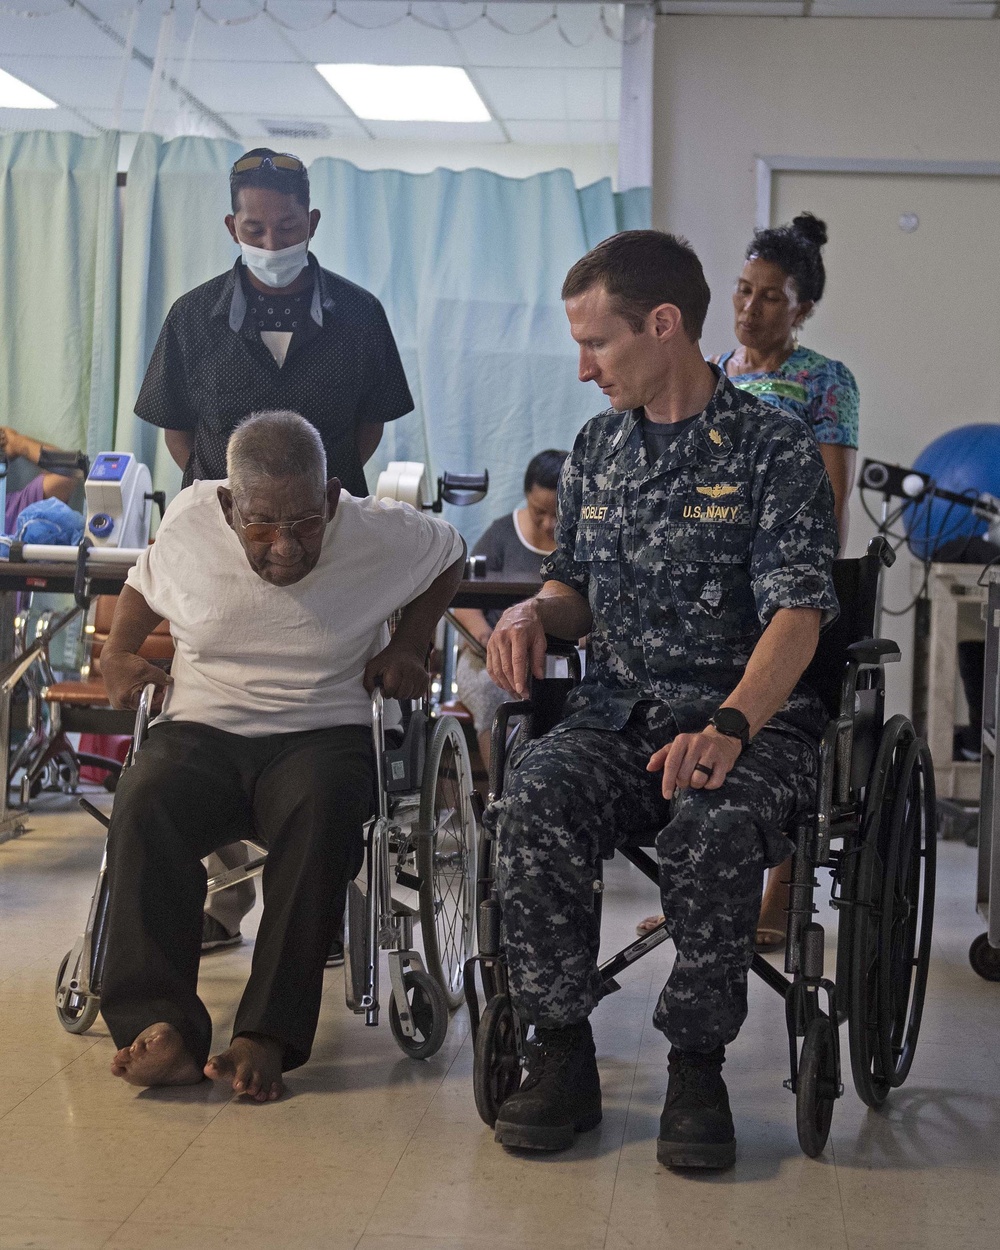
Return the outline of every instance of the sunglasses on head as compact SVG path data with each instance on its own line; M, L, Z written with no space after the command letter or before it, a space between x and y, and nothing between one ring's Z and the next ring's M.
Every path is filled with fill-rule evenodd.
M261 169L268 168L276 172L286 172L300 174L306 174L306 167L300 159L290 154L260 154L245 156L235 162L231 171L231 176L243 174Z

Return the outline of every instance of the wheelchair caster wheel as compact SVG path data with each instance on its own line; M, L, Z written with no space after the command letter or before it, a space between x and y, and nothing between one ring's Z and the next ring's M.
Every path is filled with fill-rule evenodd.
M423 970L412 969L404 973L404 986L415 1030L414 1037L407 1037L403 1030L394 994L389 999L389 1021L392 1032L400 1048L410 1057L416 1059L428 1058L439 1050L445 1039L449 1018L448 1004L444 992L437 981Z
M811 1021L807 1028L801 1051L796 1084L796 1118L798 1139L803 1152L810 1157L816 1157L821 1153L827 1141L831 1125L834 1101L839 1095L835 1040L831 1023L825 1016Z
M473 1078L475 1102L480 1117L492 1130L495 1126L499 1108L520 1086L522 1073L517 1041L517 1033L512 1005L507 994L499 994L491 998L484 1011L478 1029L475 1042Z
M989 944L987 934L983 933L976 938L972 943L969 950L969 960L972 968L981 978L994 982L1000 982L1000 949L993 948Z
M56 979L56 1012L61 1025L69 1033L78 1035L86 1033L96 1021L100 1007L100 999L95 995L83 995L64 985L64 980L73 951L69 951L62 959ZM78 972L78 966L73 972Z

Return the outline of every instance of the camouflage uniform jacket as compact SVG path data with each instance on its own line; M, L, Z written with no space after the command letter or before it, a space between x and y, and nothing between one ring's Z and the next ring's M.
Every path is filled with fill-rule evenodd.
M585 681L572 692L561 727L622 728L640 700L661 704L681 732L697 731L736 686L765 627L779 608L817 608L826 624L838 614L831 569L838 543L831 488L816 441L806 425L734 387L717 368L718 386L705 411L682 432L653 465L648 462L639 411L607 412L590 420L580 432L560 480L556 549L542 564L542 577L566 584L588 599L593 615ZM827 717L818 698L801 681L770 727L817 740Z

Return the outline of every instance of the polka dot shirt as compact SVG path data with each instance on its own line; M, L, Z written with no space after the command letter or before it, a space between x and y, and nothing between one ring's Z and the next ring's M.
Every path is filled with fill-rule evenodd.
M294 332L310 314L310 306L313 293L311 288L294 296L277 298L271 294L266 295L251 288L252 296L250 302L249 314L254 317L259 331L275 331Z
M225 448L234 426L253 412L285 408L300 413L318 429L325 445L329 475L338 477L351 495L366 496L368 490L357 446L358 425L390 422L412 411L414 405L386 315L377 297L322 267L310 256L313 286L293 297L258 292L242 274L242 263L181 297L171 308L154 349L135 407L137 416L155 426L194 433L194 450L184 475L184 486L196 479L225 478ZM284 363L280 367L261 338L262 330L292 333Z

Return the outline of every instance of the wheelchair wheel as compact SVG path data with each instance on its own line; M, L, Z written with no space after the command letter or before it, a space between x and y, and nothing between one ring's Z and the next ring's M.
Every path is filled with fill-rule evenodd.
M896 715L886 725L865 798L860 852L851 904L849 1002L848 1021L852 1071L858 1095L873 1109L882 1105L890 1089L903 1083L912 1063L922 1011L929 962L934 894L936 837L933 771L929 753L906 717Z
M410 1058L419 1059L428 1058L439 1050L445 1039L449 1018L449 1008L443 991L437 980L422 970L412 969L404 973L404 985L415 1029L415 1036L407 1037L403 1032L394 994L389 997L389 1021L392 1032L399 1046Z
M803 1151L808 1157L816 1157L821 1153L828 1139L832 1118L834 1103L839 1093L835 1039L831 1022L826 1016L820 1016L809 1022L802 1045L796 1082L796 1119L798 1140Z
M969 960L972 968L981 978L994 982L1000 982L1000 949L993 948L989 945L987 933L982 933L972 943L969 950Z
M895 811L881 903L879 1004L882 1069L893 1088L902 1085L909 1073L914 1056L923 1009L930 958L935 885L937 835L933 765L928 748L921 739L911 743L902 769L906 785L896 798L899 815Z
M512 1005L507 994L499 994L491 998L484 1011L477 1034L474 1051L473 1083L476 1108L481 1118L490 1128L494 1128L498 1112L504 1101L519 1089L522 1073L517 1041L517 1033Z
M67 1032L77 1035L86 1033L96 1021L100 1008L100 998L96 995L82 995L69 988L64 991L60 1002L60 994L71 958L77 959L71 974L75 980L79 967L80 955L76 946L62 958L55 982L56 996L56 1012L60 1023Z
M416 871L420 879L419 914L422 939L427 968L441 986L450 1009L458 1007L463 998L464 965L473 953L476 881L477 824L472 806L472 774L467 745L460 724L452 717L443 717L436 723L427 753L421 792L418 832L416 838Z

